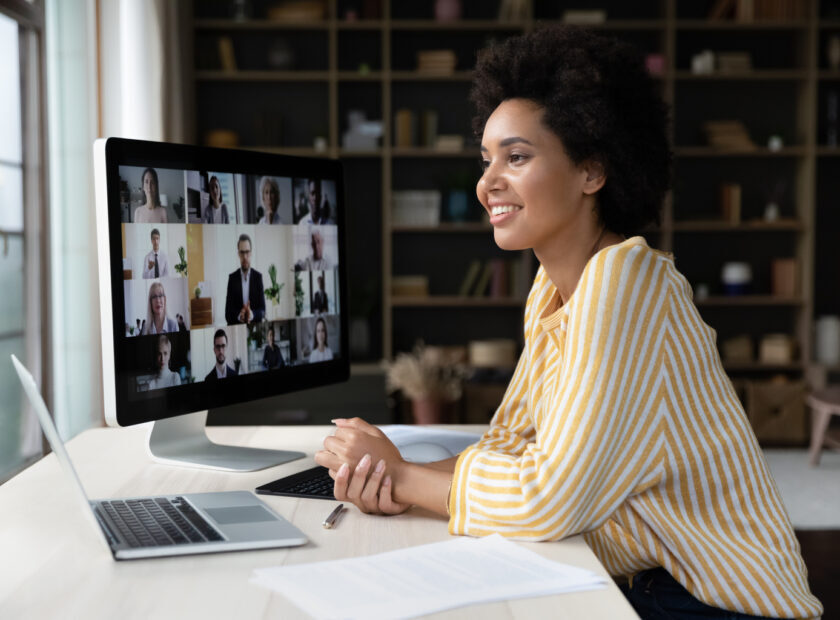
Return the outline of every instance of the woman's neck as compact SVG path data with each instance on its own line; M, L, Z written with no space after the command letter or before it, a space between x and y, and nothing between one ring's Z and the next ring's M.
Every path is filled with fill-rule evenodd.
M539 250L535 247L535 254L560 295L557 308L566 303L571 297L575 290L581 275L588 261L601 249L622 241L623 237L607 229L599 222L594 221L588 224L568 229L561 239L554 239L551 248Z

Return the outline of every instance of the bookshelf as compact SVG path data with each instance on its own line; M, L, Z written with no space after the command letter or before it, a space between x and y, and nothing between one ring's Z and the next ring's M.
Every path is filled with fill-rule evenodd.
M463 0L461 20L436 22L432 0L364 2L325 0L325 20L285 25L265 18L272 1L252 0L249 18L239 22L229 17L227 1L194 3L196 142L222 122L240 134L242 147L341 158L347 170L351 282L376 291L374 300L350 301L366 311L372 341L362 360L390 359L398 351L410 349L416 337L440 344L462 344L474 337L511 337L521 342L522 295L493 298L456 295L470 261L504 258L494 246L490 227L480 221L477 200L467 191L470 215L465 222L452 222L445 211L451 173L478 179L478 150L470 138L470 111L466 102L475 50L491 38L499 39L563 20L560 3L533 0L532 17L506 23L495 19L500 2ZM716 1L643 0L635 3L582 1L575 8L604 10L607 20L592 27L623 38L664 61L656 76L673 111L675 186L666 201L662 224L644 233L651 245L675 253L677 265L693 285L706 282L712 293L697 304L705 320L716 329L720 341L746 332L757 343L764 334L783 332L792 335L797 351L789 364L727 363L727 369L735 379L776 373L800 379L812 358L812 326L816 315L840 312L840 268L831 231L840 230L840 191L834 180L840 172L840 147L827 144L826 100L840 91L840 67L831 67L825 51L831 37L840 35L840 2L797 1L802 10L789 18L760 16L769 4L755 0L753 19L708 19ZM394 127L397 110L413 109L417 125L425 109L437 110L437 133L464 135L464 148L442 152L419 143L396 147ZM439 225L419 226L393 222L390 207L395 190L440 190L444 204ZM708 146L701 130L704 121L742 120L757 148L749 151L727 151ZM369 119L382 120L383 138L372 150L343 149L341 136L347 129L347 111L362 108ZM753 268L755 289L746 297L725 297L720 290L720 267L728 260L746 261ZM693 56L707 48L717 53L748 52L750 70L702 73L692 70ZM776 257L796 260L797 295L784 297L772 294L768 265ZM429 76L415 70L415 57L420 49L453 49L457 59L453 73ZM741 221L733 223L721 221L717 186L737 182L743 189ZM390 294L393 276L428 274L429 297L403 297ZM257 134L250 119L260 117L263 100L272 101L284 123L274 136ZM237 56L237 71L221 71L217 55L217 39L230 36ZM295 51L293 67L271 68L266 59L279 39ZM775 184L781 184L778 220L764 221L763 212ZM325 152L311 147L319 134L328 140ZM770 135L780 135L783 145L773 149L767 147ZM216 95L228 100L224 106L211 103Z

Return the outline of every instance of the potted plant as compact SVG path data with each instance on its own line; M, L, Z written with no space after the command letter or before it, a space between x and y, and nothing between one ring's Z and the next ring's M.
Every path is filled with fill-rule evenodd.
M299 270L295 270L295 289L294 293L295 303L295 316L301 316L303 312L304 298L304 294L300 272Z
M187 263L185 259L185 250L183 246L178 248L178 254L181 261L174 266L176 272L185 278L187 275Z
M446 422L446 410L462 395L463 381L468 373L463 359L464 354L462 349L448 349L441 347L431 347L419 342L411 353L399 353L393 362L388 364L386 372L386 385L389 390L400 390L411 400L414 422L420 424L431 424Z
M271 264L268 269L268 273L271 281L271 286L264 289L264 293L266 298L272 301L272 304L276 306L279 302L279 295L285 283L278 283L276 278L277 272L275 265Z

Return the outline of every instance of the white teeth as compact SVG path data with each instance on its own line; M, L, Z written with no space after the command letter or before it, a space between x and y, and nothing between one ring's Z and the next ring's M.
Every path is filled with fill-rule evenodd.
M496 206L492 207L491 212L493 216L495 216L519 210L523 207L515 205L505 205L503 206Z

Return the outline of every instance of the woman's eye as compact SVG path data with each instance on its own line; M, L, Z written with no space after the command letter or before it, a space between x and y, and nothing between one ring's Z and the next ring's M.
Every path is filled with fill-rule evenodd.
M481 160L480 159L479 164L481 170L484 171L489 167L490 163L488 160Z
M516 153L511 153L508 158L510 163L520 163L526 160L527 158L525 155Z

